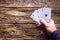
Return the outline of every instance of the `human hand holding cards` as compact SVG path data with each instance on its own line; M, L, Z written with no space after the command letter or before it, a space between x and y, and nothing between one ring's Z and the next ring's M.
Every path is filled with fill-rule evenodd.
M39 9L34 11L30 17L35 21L39 23L40 24L41 24L40 19L41 18L42 18L47 22L49 22L51 18L51 8L41 8Z

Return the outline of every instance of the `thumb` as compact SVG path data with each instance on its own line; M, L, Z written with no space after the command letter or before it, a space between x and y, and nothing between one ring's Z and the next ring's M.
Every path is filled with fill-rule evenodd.
M48 24L45 20L41 18L40 20L42 24L47 25Z

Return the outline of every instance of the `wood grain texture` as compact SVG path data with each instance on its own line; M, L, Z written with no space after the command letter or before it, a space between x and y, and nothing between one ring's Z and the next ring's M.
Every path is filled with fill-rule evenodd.
M58 1L56 0L56 2L52 2L55 0L51 1L52 0L12 0L14 1L8 0L1 0L0 2L0 6L3 7L49 7L54 8L55 6L57 10L58 7L60 7L59 3L60 5L60 2L57 2Z
M45 4L43 3L39 3L44 1L39 0L12 0L14 1L10 0L1 0L0 3L3 3L2 5L0 4L2 6L9 7L35 7L33 6L37 7L44 6L41 4ZM44 0L46 1L48 0ZM7 5L8 5L9 6L7 6Z
M24 39L28 40L26 39L34 40L35 38L35 40L39 38L40 39L42 40L44 37L45 39L44 34L42 31L44 29L38 30L41 28L36 28L36 26L32 24L0 24L0 37L1 37L5 38L3 37L10 38L14 38L18 39L19 38ZM24 25L24 26L23 27L23 25ZM18 27L19 27L19 28L18 29ZM34 33L34 31L35 31L35 32ZM41 37L40 38L40 36L41 36Z
M42 26L38 27L34 24L0 24L0 36L1 40L4 40L2 39L7 40L15 40L13 39L18 40L18 39L21 40L25 40L23 39L28 40L38 40L36 39L41 40L45 40L43 39L48 40L46 38L45 31L44 33L43 28L40 27ZM60 24L56 24L57 27L60 31L59 27L60 29ZM23 27L23 25L24 25L24 26Z
M30 16L33 12L33 11L43 7L48 7L52 8L52 17L51 15L52 18L55 22L57 28L60 32L60 0L0 0L0 40L49 40L48 36L49 37L48 35L47 37L46 31L42 28L43 26L38 27L36 26L34 21L30 18Z
M0 14L0 24L3 23L34 23L34 22L30 17L30 16L33 12L34 10L33 9L29 10L27 8L27 11L21 10L10 9L12 10L8 9L5 8L4 10L2 7ZM52 14L52 19L54 19L55 23L56 23L60 24L60 12L58 11L53 11ZM37 9L38 9L38 8L37 7ZM32 10L32 11L31 12L31 10Z

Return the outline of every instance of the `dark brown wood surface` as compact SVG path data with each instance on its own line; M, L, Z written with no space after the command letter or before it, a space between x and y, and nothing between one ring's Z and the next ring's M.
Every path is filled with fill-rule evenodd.
M0 0L0 40L47 40L46 34L45 33L43 29L43 28L40 27L40 28L37 27L34 22L30 17L30 16L33 12L35 10L39 8L45 7L49 7L52 8L52 18L55 22L56 26L60 32L60 0ZM48 40L49 40L49 39L48 38Z

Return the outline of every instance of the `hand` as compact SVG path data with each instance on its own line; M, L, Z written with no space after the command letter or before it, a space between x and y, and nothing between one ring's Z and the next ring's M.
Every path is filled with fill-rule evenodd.
M53 20L49 20L51 21L48 23L43 19L41 17L41 22L44 26L44 27L47 31L51 33L55 31L56 29L57 31L57 29L55 25ZM40 27L40 24L36 23L38 27L39 25Z

